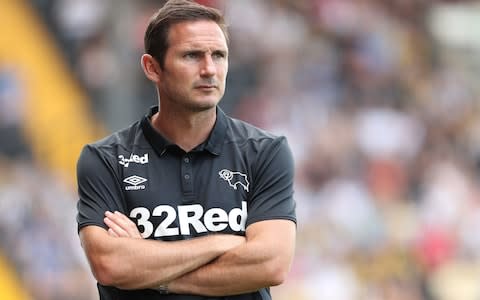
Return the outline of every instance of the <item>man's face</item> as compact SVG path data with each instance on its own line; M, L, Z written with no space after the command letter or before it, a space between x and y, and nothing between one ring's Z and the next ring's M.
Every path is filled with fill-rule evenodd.
M165 56L164 67L161 71L159 84L160 98L162 105L173 105L192 111L202 111L215 107L224 94L226 77L228 69L228 50L225 37L221 29L215 22L209 21L180 22L171 26L169 33L169 47Z

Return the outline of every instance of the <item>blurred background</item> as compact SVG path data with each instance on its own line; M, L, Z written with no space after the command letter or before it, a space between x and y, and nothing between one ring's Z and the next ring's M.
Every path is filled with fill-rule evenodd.
M229 114L288 138L296 160L296 198L298 210L298 245L291 273L286 283L272 290L276 300L479 300L480 293L480 1L390 0L198 0L223 10L231 27L230 68L226 94L220 105ZM139 0L0 0L0 296L1 300L20 299L99 299L77 236L75 217L76 211L75 162L83 145L139 119L157 100L153 87L143 76L139 61L143 45L143 33L149 18L165 1Z

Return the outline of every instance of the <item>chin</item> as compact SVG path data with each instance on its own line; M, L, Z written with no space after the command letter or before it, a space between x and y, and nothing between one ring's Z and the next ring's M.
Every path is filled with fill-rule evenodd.
M214 108L220 101L220 97L216 96L215 97L209 96L211 97L206 97L194 99L192 99L193 101L189 104L191 104L191 108L200 111L208 110Z
M211 109L215 108L219 101L206 101L204 102L199 103L201 102L192 103L189 105L188 106L191 111L199 112L211 110Z

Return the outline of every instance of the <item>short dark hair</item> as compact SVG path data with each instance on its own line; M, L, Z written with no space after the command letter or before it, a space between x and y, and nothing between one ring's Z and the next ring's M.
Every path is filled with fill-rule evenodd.
M172 25L182 22L189 21L210 20L216 23L221 29L228 43L228 36L227 27L223 15L219 10L199 4L193 1L185 0L170 0L153 15L145 32L144 39L144 43L145 53L149 54L156 58L163 69L164 65L164 59L169 46L168 42L169 30Z

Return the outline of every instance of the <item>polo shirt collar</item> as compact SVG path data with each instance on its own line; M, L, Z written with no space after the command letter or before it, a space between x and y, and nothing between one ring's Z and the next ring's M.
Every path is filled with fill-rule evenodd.
M216 111L216 122L209 136L206 141L195 148L191 151L200 151L205 150L215 155L221 155L222 148L227 130L227 118L224 112L217 106ZM141 128L147 140L157 153L161 155L170 147L175 145L164 137L154 129L150 121L153 115L158 112L158 106L154 106L149 109L149 112L145 115L141 121Z
M227 117L223 111L217 106L216 109L216 121L214 126L208 138L205 143L205 149L212 153L216 155L220 155L223 147L227 130Z

